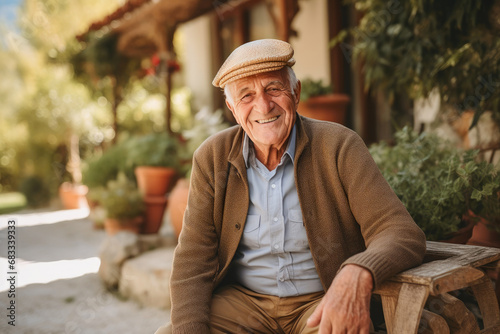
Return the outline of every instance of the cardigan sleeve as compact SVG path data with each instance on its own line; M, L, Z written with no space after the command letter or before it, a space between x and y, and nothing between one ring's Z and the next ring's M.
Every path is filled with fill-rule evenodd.
M353 255L343 262L341 268L347 264L356 264L366 268L371 272L374 279L374 288L386 279L402 271L420 264L425 253L426 243L424 233L415 223L404 206L380 172L362 139L358 135L354 134L347 138L338 154L338 170L343 188L347 195L350 209L359 225L364 239L366 248L363 252Z
M183 226L174 255L173 267L170 284L172 305L171 312L172 330L174 334L183 333L209 333L210 304L213 290L214 279L217 269L217 255L218 241L213 220L214 184L213 173L207 172L207 159L203 159L197 150L193 159L193 165L188 202L183 222ZM203 161L204 169L200 167L199 161Z

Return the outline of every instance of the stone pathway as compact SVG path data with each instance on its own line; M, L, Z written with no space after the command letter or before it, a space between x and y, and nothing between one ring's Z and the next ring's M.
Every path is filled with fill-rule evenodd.
M100 262L98 256L100 246L105 237L105 231L93 229L92 224L87 218L85 210L68 210L64 211L44 211L7 215L0 215L0 310L0 333L32 334L86 333L84 334L153 333L161 325L169 320L169 311L156 308L145 308L133 301L124 300L119 295L108 292L103 286L97 274ZM14 217L16 221L15 238L16 261L15 266L15 298L9 297L10 283L6 280L11 276L7 257L8 235L8 223ZM15 301L15 327L8 324L10 320L8 306Z

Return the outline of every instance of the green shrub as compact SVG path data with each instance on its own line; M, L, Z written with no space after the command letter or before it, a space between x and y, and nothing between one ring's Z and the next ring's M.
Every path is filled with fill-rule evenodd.
M26 197L27 203L30 207L41 207L47 205L50 201L51 196L49 188L44 182L43 179L37 176L31 176L22 180L20 187L20 190L24 195Z
M142 136L132 137L125 143L126 151L126 167L132 169L138 166L153 166L170 167L178 170L180 165L179 158L179 147L181 144L178 139L164 132L162 133L154 133Z
M301 81L301 90L300 97L303 102L307 101L309 98L317 96L330 94L332 93L332 89L331 85L324 85L322 80L314 80L307 78Z
M405 127L395 135L396 143L393 147L383 143L372 145L370 151L385 178L406 207L415 221L422 229L429 240L438 240L445 239L462 226L464 216L468 214L469 210L478 215L486 218L499 217L500 211L499 195L500 189L500 175L495 169L493 165L483 161L477 161L478 157L477 151L471 150L466 151L454 148L435 135L428 133L418 134Z
M134 218L142 215L145 209L142 197L134 182L127 178L124 173L119 173L116 180L112 180L108 181L106 187L102 187L94 189L93 194L93 199L96 199L106 210L108 218L121 219Z
M125 143L121 143L107 149L101 156L92 158L87 162L82 171L82 182L90 188L93 188L106 185L108 181L116 179L120 171L123 172L129 177L133 177L133 171L127 170L126 166L127 152Z

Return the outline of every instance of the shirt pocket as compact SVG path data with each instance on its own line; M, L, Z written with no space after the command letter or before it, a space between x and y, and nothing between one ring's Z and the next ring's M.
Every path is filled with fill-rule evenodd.
M247 215L247 217L241 242L243 245L251 249L254 248L260 248L260 215Z
M309 249L309 245L307 235L302 216L301 210L293 209L288 211L288 222L287 227L285 231L285 251L292 252L298 252L305 251Z

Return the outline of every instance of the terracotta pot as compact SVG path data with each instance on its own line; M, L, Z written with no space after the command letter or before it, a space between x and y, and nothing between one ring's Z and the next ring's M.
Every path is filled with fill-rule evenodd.
M63 205L65 209L72 209L87 208L88 206L86 195L88 192L88 187L84 185L79 185L73 184L69 182L65 182L60 185L59 190L59 196Z
M138 234L140 230L141 225L143 222L143 217L134 217L136 218L122 219L106 218L104 222L104 226L106 231L108 235L114 235L121 231L126 231Z
M163 167L137 166L134 171L137 179L137 183L139 188L141 192L144 196L161 196L165 195L170 188L171 185L176 173L175 169L171 168Z
M464 217L464 219L467 223L468 224L457 231L451 234L449 238L444 240L440 240L441 242L459 244L465 244L468 242L472 235L473 229L476 224L474 220Z
M169 215L172 226L175 233L178 238L182 228L182 224L185 210L186 210L188 198L189 188L189 181L186 179L180 179L176 184L169 196Z
M472 236L467 243L469 245L474 245L500 248L500 233L488 227L490 223L485 220L481 218L474 227L472 232Z
M318 96L312 97L303 102L301 101L298 108L298 113L304 116L320 120L335 122L345 125L346 123L346 112L347 106L350 100L349 96L342 94L330 94L328 95Z
M158 233L163 221L164 212L167 205L167 199L163 196L147 196L143 198L146 207L145 216L145 221L141 233L144 234L153 234Z

